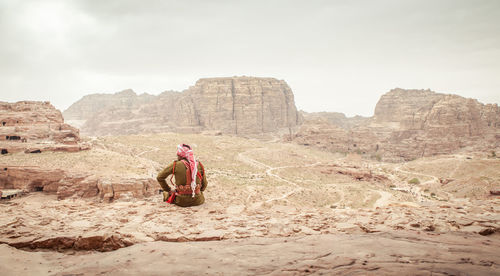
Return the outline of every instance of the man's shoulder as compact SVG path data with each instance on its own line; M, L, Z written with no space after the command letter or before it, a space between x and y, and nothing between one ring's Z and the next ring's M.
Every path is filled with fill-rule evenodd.
M166 167L167 168L171 168L176 166L177 164L176 165L177 160L174 160L169 163L168 164Z

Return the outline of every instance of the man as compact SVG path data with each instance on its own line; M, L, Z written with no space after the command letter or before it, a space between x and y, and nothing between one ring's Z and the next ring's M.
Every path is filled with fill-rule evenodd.
M205 200L202 192L206 189L207 183L206 175L203 165L199 162L196 161L192 150L190 146L186 144L177 145L177 154L178 160L173 162L157 175L157 179L163 190L163 195L164 201L183 207L195 206L203 204ZM169 175L173 175L175 178L175 190L172 191L170 187L165 180ZM171 179L170 180L173 186L174 185Z

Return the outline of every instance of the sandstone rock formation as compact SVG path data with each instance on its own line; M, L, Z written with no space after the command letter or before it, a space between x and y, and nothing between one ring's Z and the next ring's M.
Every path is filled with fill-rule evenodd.
M319 120L320 114L308 120L292 138L296 143L311 145L333 151L346 152L357 152L361 154L369 154L375 158L393 161L410 160L416 158L441 154L448 154L463 151L498 151L500 144L500 109L497 104L483 104L473 99L467 99L459 96L436 93L429 90L412 90L394 89L382 96L376 106L374 116L349 127L328 119Z
M26 192L34 192L38 191L48 193L57 194L59 200L71 197L84 198L92 198L96 197L106 201L111 201L117 199L140 198L151 196L154 192L158 185L154 179L150 178L133 178L115 179L97 178L89 174L84 174L80 173L76 174L57 169L47 169L38 167L18 166L4 166L0 168L0 189L20 189Z
M123 134L128 134L150 132L186 132L217 131L225 134L246 135L266 133L295 127L301 123L301 115L297 112L294 101L293 93L285 81L269 78L241 77L229 77L225 78L211 78L198 80L195 85L182 92L167 91L157 96L145 94L137 95L130 89L113 95L101 94L95 94L87 96L70 106L64 113L64 117L69 121L81 125L82 133L90 135Z
M0 148L3 154L21 151L34 152L39 152L47 150L56 151L78 151L82 149L82 145L77 144L80 143L79 130L65 123L64 122L61 112L56 109L48 102L21 101L14 103L0 102Z
M323 120L331 124L344 129L348 130L358 126L366 124L370 118L357 115L353 117L347 117L345 114L337 112L321 112L309 113L301 111L302 117L303 115L304 120Z

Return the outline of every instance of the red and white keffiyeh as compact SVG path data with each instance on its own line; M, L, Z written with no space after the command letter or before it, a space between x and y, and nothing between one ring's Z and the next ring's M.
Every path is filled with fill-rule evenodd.
M192 180L190 184L192 191L192 197L196 196L195 195L196 184L197 168L197 163L195 159L193 151L189 145L185 144L181 144L177 146L177 155L188 160L191 173L191 178Z

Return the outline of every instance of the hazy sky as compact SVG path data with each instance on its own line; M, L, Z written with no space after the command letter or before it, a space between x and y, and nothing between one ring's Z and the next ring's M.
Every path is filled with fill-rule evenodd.
M238 75L272 77L286 80L294 92L297 108L307 111L335 111L353 115L372 115L379 96L395 87L426 89L476 98L485 103L500 103L500 1L466 0L324 1L276 1L272 0L224 1L166 1L142 0L32 1L0 0L0 101L47 100L62 110L86 94L115 92L130 88L139 93L158 94L166 90L184 90L200 78Z

